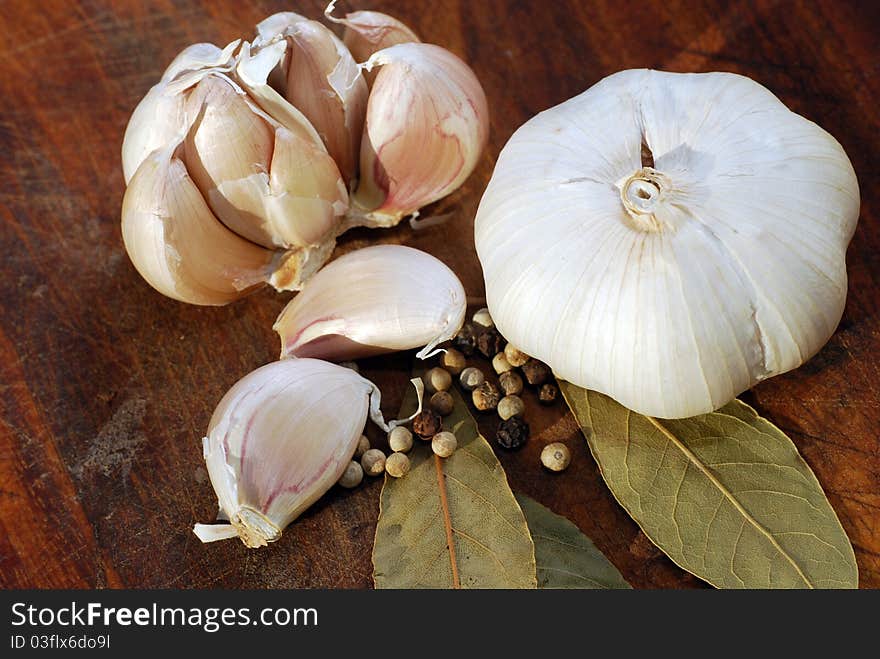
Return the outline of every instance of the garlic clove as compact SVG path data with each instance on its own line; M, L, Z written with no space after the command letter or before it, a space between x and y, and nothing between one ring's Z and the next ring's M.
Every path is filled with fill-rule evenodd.
M258 25L258 44L267 44L281 41L286 43L286 51L269 77L270 84L288 101L309 120L318 133L346 181L350 182L355 178L368 91L366 83L359 67L344 44L328 29L320 23L289 12L284 12L270 17Z
M488 111L486 97L472 70L460 59L441 47L419 43L405 43L374 53L365 65L366 70L381 66L369 97L360 158L360 181L353 201L357 205L352 222L369 226L393 226L406 216L456 190L472 172L487 141L488 133Z
M213 44L205 43L194 44L183 50L166 69L160 82L148 92L135 109L128 123L123 140L122 157L124 178L127 185L140 164L150 153L175 141L186 131L187 123L183 97L168 90L169 83L175 78L194 72L208 70L231 71L234 53L241 40L235 40L222 50Z
M635 412L665 418L687 417L715 410L761 380L794 368L819 350L833 332L843 310L847 286L844 256L859 214L858 185L851 164L838 142L821 128L788 110L772 93L748 78L727 73L685 74L637 70L612 75L576 97L531 119L514 134L500 155L475 219L475 242L485 277L488 306L498 329L517 347L550 365L556 375L579 386L606 393Z
M194 532L204 542L238 536L246 546L256 549L280 538L282 530L338 481L354 454L368 415L387 431L400 422L385 423L378 410L379 392L373 384L350 369L314 359L297 359L271 363L257 369L238 381L224 396L213 413L203 445L204 457L212 485L218 498L221 516L229 520L228 524L195 524Z
M164 295L192 304L221 305L241 297L270 278L275 270L282 266L284 255L260 247L240 237L218 222L191 179L178 155L179 147L175 145L153 152L139 167L126 190L122 207L122 233L126 249L135 267L147 282ZM283 267L278 280L284 280L286 271Z
M418 36L407 26L399 20L381 12L371 11L358 11L346 14L345 18L336 18L331 15L335 9L335 0L332 0L325 10L325 16L331 21L345 26L345 31L343 37L344 44L357 62L365 62L375 53L391 46L403 43L420 42ZM366 76L371 85L375 76L375 72L368 72Z
M186 162L193 178L219 219L237 234L266 247L307 247L333 240L347 206L347 193L337 170L324 149L284 128L252 103L236 84L223 76L209 76L202 79L188 97L188 111L196 117L185 141Z
M418 355L423 359L432 355L438 344L453 337L463 324L466 310L466 296L460 281L446 265L427 253L400 245L377 245L350 252L327 265L309 280L300 293L291 300L279 316L274 326L282 341L281 357L317 357L338 361L425 346Z

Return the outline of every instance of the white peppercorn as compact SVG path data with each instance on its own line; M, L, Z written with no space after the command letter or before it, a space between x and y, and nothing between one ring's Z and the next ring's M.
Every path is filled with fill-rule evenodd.
M519 395L523 390L523 381L519 374L513 371L509 371L499 375L499 381L501 388L506 395Z
M362 465L355 461L350 461L338 482L339 486L349 489L356 487L362 482L364 474Z
M426 372L424 380L426 390L430 392L445 391L451 386L452 380L450 373L444 369L439 367L434 367Z
M522 367L530 358L528 355L521 351L511 344L509 343L505 346L504 353L508 362L514 367Z
M500 375L513 369L512 365L508 361L503 352L500 352L493 357L492 361L492 365L496 373Z
M571 457L569 449L565 444L558 442L554 442L544 447L541 454L541 461L544 466L551 471L558 472L562 471L568 467L570 463Z
M494 321L493 321L489 311L487 308L481 308L472 316L472 321L477 324L489 328L494 327Z
M468 367L463 370L460 375L460 382L463 388L469 391L473 390L481 385L485 382L485 376L477 367Z
M499 415L501 419L506 420L515 416L522 416L525 410L524 402L519 396L513 395L507 395L498 402L497 409Z
M447 391L439 391L432 395L429 401L430 408L442 416L448 416L454 410L454 400L451 394Z
M366 451L368 451L371 447L370 441L365 435L361 435L358 442L354 455L355 459L360 459Z
M382 474L385 468L386 456L380 449L370 449L364 453L361 459L361 465L365 473L370 476L376 476Z
M401 426L396 426L388 435L388 440L390 449L395 452L401 452L405 453L411 449L413 445L413 436L411 431L405 427ZM386 470L387 468L387 459L386 461Z
M459 375L466 366L466 358L461 352L453 348L449 348L443 355L441 362L444 368L452 375Z
M432 449L435 454L443 458L449 457L457 449L457 438L452 432L446 431L442 431L434 436L432 440Z
M395 478L399 478L405 475L409 472L411 464L409 458L403 453L396 452L387 457L385 468L387 474Z

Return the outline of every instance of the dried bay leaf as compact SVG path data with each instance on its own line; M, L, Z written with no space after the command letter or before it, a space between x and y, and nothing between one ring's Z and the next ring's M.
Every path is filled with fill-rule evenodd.
M546 589L627 589L631 588L616 568L573 523L525 495L517 492L516 497L525 516L535 547L538 587Z
M409 455L412 470L399 480L386 476L380 499L380 511L373 551L375 588L536 588L534 547L524 516L508 485L505 473L488 443L481 435L463 399L454 388L450 391L456 403L452 414L443 419L444 428L456 433L459 448L447 459L436 458L428 443L417 439ZM410 389L402 405L401 416L408 416L416 407L415 393Z
M680 420L656 419L636 414L606 396L559 381L561 389L614 496L660 549L681 567L719 588L856 588L859 581L853 549L820 484L789 438L745 403L735 400L716 412Z

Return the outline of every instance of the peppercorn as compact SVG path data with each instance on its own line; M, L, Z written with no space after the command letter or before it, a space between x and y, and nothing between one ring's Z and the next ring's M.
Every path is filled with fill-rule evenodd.
M506 395L517 395L521 393L523 389L523 382L521 377L513 370L500 374L499 379L501 388Z
M478 335L476 342L477 348L486 358L490 359L503 349L504 340L501 335L493 328L486 328L483 332Z
M464 389L471 391L483 384L485 381L485 376L477 367L468 367L463 370L460 375L460 383Z
M368 438L364 435L361 435L358 442L354 455L355 459L360 459L366 451L370 449L371 445Z
M378 449L370 449L364 453L361 459L361 465L365 473L370 476L376 476L382 474L385 468L386 458L384 453Z
M500 375L501 374L509 371L513 368L506 358L503 352L500 352L493 357L492 361L492 365L496 373Z
M364 474L362 465L355 461L350 461L338 482L339 486L349 489L356 487L362 482Z
M436 434L432 439L432 449L435 454L443 458L449 457L457 449L457 438L452 432L444 431Z
M439 367L435 367L426 371L424 379L425 387L430 393L448 390L451 385L452 379L448 371Z
M459 331L453 341L453 346L465 356L472 356L476 351L477 332L473 324L467 322Z
M524 404L521 398L515 395L509 395L511 396L506 396L499 401L497 408L498 413L502 420L506 420L512 417L518 416L522 416L525 410Z
M511 344L509 343L505 346L504 353L508 362L514 367L521 367L530 359L529 355L521 351Z
M433 394L429 402L429 407L441 416L448 416L453 411L454 405L454 400L451 394L447 391L439 391Z
M562 471L568 467L570 463L571 457L569 449L565 444L558 442L554 442L544 447L541 454L541 461L544 466L551 471L558 472Z
M543 384L550 376L551 372L548 366L539 360L532 358L521 367L527 381L531 385L535 386Z
M415 417L412 424L413 432L423 440L427 440L433 437L436 433L440 431L442 427L442 421L440 415L433 410L424 410Z
M529 426L521 417L515 416L501 422L496 433L496 441L503 447L509 449L516 449L525 444L529 437Z
M444 368L452 375L459 375L466 365L466 360L464 354L453 348L449 348L443 355L441 362Z
M490 382L485 382L472 391L472 398L474 406L480 411L487 411L496 408L500 399L500 393L497 387Z
M555 384L547 383L542 385L538 396L539 400L542 404L549 405L554 403L558 397L559 391Z
M490 328L494 327L494 322L487 308L482 308L473 314L472 321L475 323L483 327Z
M399 478L405 475L409 472L411 464L409 458L403 453L396 452L387 457L385 468L387 474L395 478Z
M402 426L396 426L388 435L388 441L390 449L395 452L401 452L405 453L411 449L413 444L413 439L412 432L408 429ZM386 470L387 468L387 460L386 462Z

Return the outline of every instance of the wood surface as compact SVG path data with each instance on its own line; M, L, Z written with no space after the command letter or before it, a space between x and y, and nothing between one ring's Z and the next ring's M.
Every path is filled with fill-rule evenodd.
M3 252L0 300L0 587L369 587L380 480L348 493L334 488L266 550L254 551L233 540L203 546L190 531L195 521L212 521L217 506L201 457L200 439L218 399L238 378L276 357L280 346L270 326L289 297L264 290L226 308L195 308L160 296L137 275L122 247L118 214L124 189L119 149L129 114L177 52L189 43L248 37L259 19L283 9L320 17L324 0L257 1L6 1L0 7L0 238ZM470 62L486 90L491 110L491 142L475 173L461 190L424 214L455 212L450 222L430 229L357 230L343 237L339 253L374 242L401 242L432 252L456 270L474 299L485 295L472 240L472 219L500 148L521 122L623 68L650 67L678 71L732 71L752 77L777 94L788 106L829 130L849 153L862 187L862 215L848 254L850 291L841 327L820 354L799 370L762 383L744 398L790 435L818 476L856 549L862 587L880 587L880 196L875 179L880 173L880 80L876 47L880 24L880 2L710 2L377 0L356 5L396 14L428 41L446 46ZM530 396L526 415L535 435L524 450L499 455L513 486L575 522L636 587L699 587L701 582L671 564L641 533L607 491L572 418L562 404L544 410ZM361 362L364 373L381 385L385 411L395 414L413 356L405 354ZM539 467L539 450L550 440L565 440L574 453L571 469L552 476ZM495 422L483 419L486 434Z

